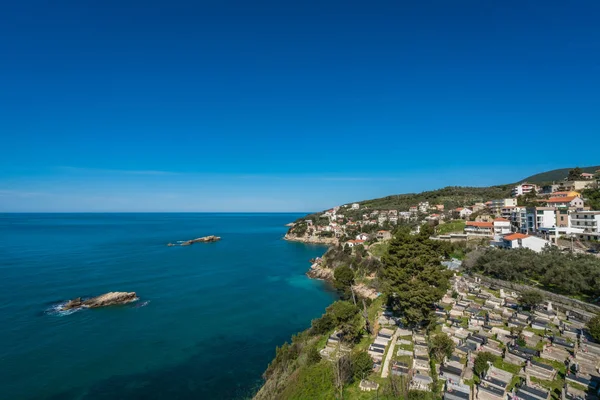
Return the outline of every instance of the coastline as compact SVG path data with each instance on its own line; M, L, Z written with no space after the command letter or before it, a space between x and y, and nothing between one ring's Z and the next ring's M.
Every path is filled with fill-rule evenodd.
M311 244L338 245L338 238L327 238L312 236L307 236L309 237L303 236L302 237L287 234L283 238L284 240L289 241Z

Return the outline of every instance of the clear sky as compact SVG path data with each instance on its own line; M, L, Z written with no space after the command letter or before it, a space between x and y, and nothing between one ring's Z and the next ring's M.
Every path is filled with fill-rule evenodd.
M0 211L312 211L351 201L453 185L484 185L513 182L531 174L554 168L600 164L600 1L376 1L181 1L75 0L71 1L13 1L3 4L0 20Z

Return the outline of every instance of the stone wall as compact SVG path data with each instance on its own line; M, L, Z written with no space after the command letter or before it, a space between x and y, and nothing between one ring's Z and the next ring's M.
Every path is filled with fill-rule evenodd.
M556 308L562 311L571 310L581 310L592 313L600 314L600 306L588 303L561 295L542 290L535 287L492 278L477 274L473 274L473 276L481 279L481 282L491 286L491 285L517 292L521 292L529 290L536 290L543 293L545 300L551 301Z

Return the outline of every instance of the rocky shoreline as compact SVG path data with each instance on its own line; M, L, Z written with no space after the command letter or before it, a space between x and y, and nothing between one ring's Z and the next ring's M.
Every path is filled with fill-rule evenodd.
M326 238L314 236L298 236L287 234L284 236L284 240L290 241L299 242L310 244L317 244L334 245L338 244L338 238Z

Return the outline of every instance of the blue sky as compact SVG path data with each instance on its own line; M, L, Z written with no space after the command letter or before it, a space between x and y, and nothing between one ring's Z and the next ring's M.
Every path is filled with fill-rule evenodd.
M415 2L241 1L79 1L8 2L0 15L0 211L312 211L351 201L453 185L485 185L512 182L534 173L554 168L600 164L600 3L596 1L419 1Z

